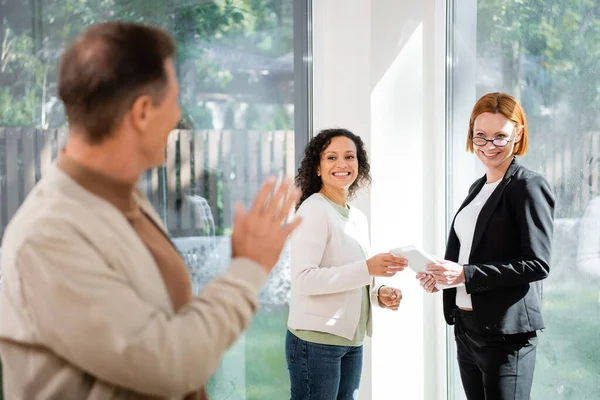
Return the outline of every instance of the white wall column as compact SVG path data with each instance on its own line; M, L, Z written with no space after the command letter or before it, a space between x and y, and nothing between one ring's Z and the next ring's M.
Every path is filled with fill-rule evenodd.
M382 252L403 244L415 243L440 256L444 246L445 190L444 95L445 1L441 0L331 0L323 1L315 0L313 4L314 69L313 108L315 130L336 126L347 128L360 135L368 146L373 176L373 185L370 191L361 194L355 204L369 216L373 249ZM400 311L375 310L374 319L374 338L366 347L364 370L360 400L414 399L445 400L445 328L441 315L441 295L428 295L422 291L412 272L406 271L396 277L380 281L401 288L405 295Z
M436 41L444 43L443 22L440 31L438 10L445 16L443 4L434 0L410 1L379 0L372 2L371 23L373 28L371 39L372 78L371 109L371 144L374 181L371 194L372 214L371 222L373 244L380 251L407 244L415 244L436 255L443 255L445 186L444 181L444 102L436 99L443 91L444 64L439 64L440 47L436 47ZM373 399L445 399L445 329L441 316L441 296L425 294L410 270L389 279L390 284L402 288L404 295L402 307L396 316L378 309L375 316L376 326L372 347Z

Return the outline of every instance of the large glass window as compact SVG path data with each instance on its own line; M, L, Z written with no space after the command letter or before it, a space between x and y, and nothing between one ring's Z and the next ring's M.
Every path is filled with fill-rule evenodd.
M544 283L544 312L547 328L540 335L532 399L568 399L579 400L600 398L600 162L600 9L598 1L552 0L525 0L515 1L485 0L455 0L448 3L448 128L449 184L450 192L448 215L453 215L465 195L469 184L483 172L474 157L464 151L471 107L481 95L494 91L504 91L518 98L524 107L528 118L530 137L530 152L520 161L530 169L543 173L553 186L556 194L555 234L550 276ZM453 348L450 352L450 387L454 387L451 397L464 399Z
M220 273L228 264L234 202L240 201L249 206L263 180L270 175L293 176L298 154L308 139L310 86L309 0L0 0L0 238L9 221L32 187L44 174L67 138L67 128L62 106L57 97L57 65L64 46L90 24L115 18L161 26L173 34L177 43L176 69L181 88L180 101L184 115L178 127L170 136L165 165L147 172L139 183L163 218L191 271L196 293L211 278ZM284 348L289 290L289 253L287 248L261 295L261 310L249 329L225 357L219 370L210 382L209 391L213 399L282 399L288 395L289 385L284 357Z

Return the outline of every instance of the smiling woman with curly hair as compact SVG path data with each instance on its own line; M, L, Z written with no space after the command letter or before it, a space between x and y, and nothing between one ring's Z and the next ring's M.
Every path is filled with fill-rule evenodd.
M360 189L371 183L370 168L364 144L360 137L345 129L326 129L315 136L308 144L295 181L302 192L297 213L303 220L291 240L291 299L286 342L286 356L291 384L291 400L330 399L353 399L357 396L362 367L362 344L365 336L371 333L371 304L397 311L402 296L399 289L383 286L375 286L374 276L391 276L405 268L407 261L387 253L369 257L368 225L365 215L346 202Z
M366 150L362 139L348 130L340 128L324 130L314 137L306 147L304 157L298 170L298 174L296 177L296 185L300 188L302 195L297 207L299 207L307 198L320 191L323 183L317 171L319 168L323 151L329 146L333 138L340 137L345 137L349 139L353 142L356 149L356 157L358 165L357 171L357 175L347 190L347 195L349 199L353 198L358 190L364 187L368 187L371 183L370 166Z

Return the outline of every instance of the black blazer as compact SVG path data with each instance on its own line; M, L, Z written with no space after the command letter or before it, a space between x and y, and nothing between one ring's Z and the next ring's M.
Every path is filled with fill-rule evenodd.
M525 168L514 159L502 180L484 205L477 219L469 261L464 267L466 292L471 294L474 316L482 330L495 333L510 334L530 332L545 328L542 313L542 282L549 274L553 228L554 196L551 187L543 176ZM456 307L456 289L444 289L443 294L445 319L449 325L453 325ZM447 244L445 259L458 262L460 243L455 231L453 221ZM471 202L486 182L486 175L473 184L459 211Z

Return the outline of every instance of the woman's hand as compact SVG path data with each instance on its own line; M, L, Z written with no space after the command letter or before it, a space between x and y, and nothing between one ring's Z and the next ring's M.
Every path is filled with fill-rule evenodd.
M388 277L394 276L396 272L399 272L404 270L408 264L408 260L404 258L397 257L389 253L381 253L371 258L366 261L368 267L369 275L373 276Z
M400 289L390 287L386 286L381 286L378 291L378 298L380 307L389 309L395 311L399 308L400 303L402 299L402 293Z
M420 284L426 292L433 293L438 291L440 290L435 287L436 283L435 279L432 275L424 273L417 273L416 275L416 279L418 279Z
M429 264L427 267L427 271L432 275L437 284L448 285L454 285L462 283L465 281L463 266L454 262L435 258L437 262L433 264Z

